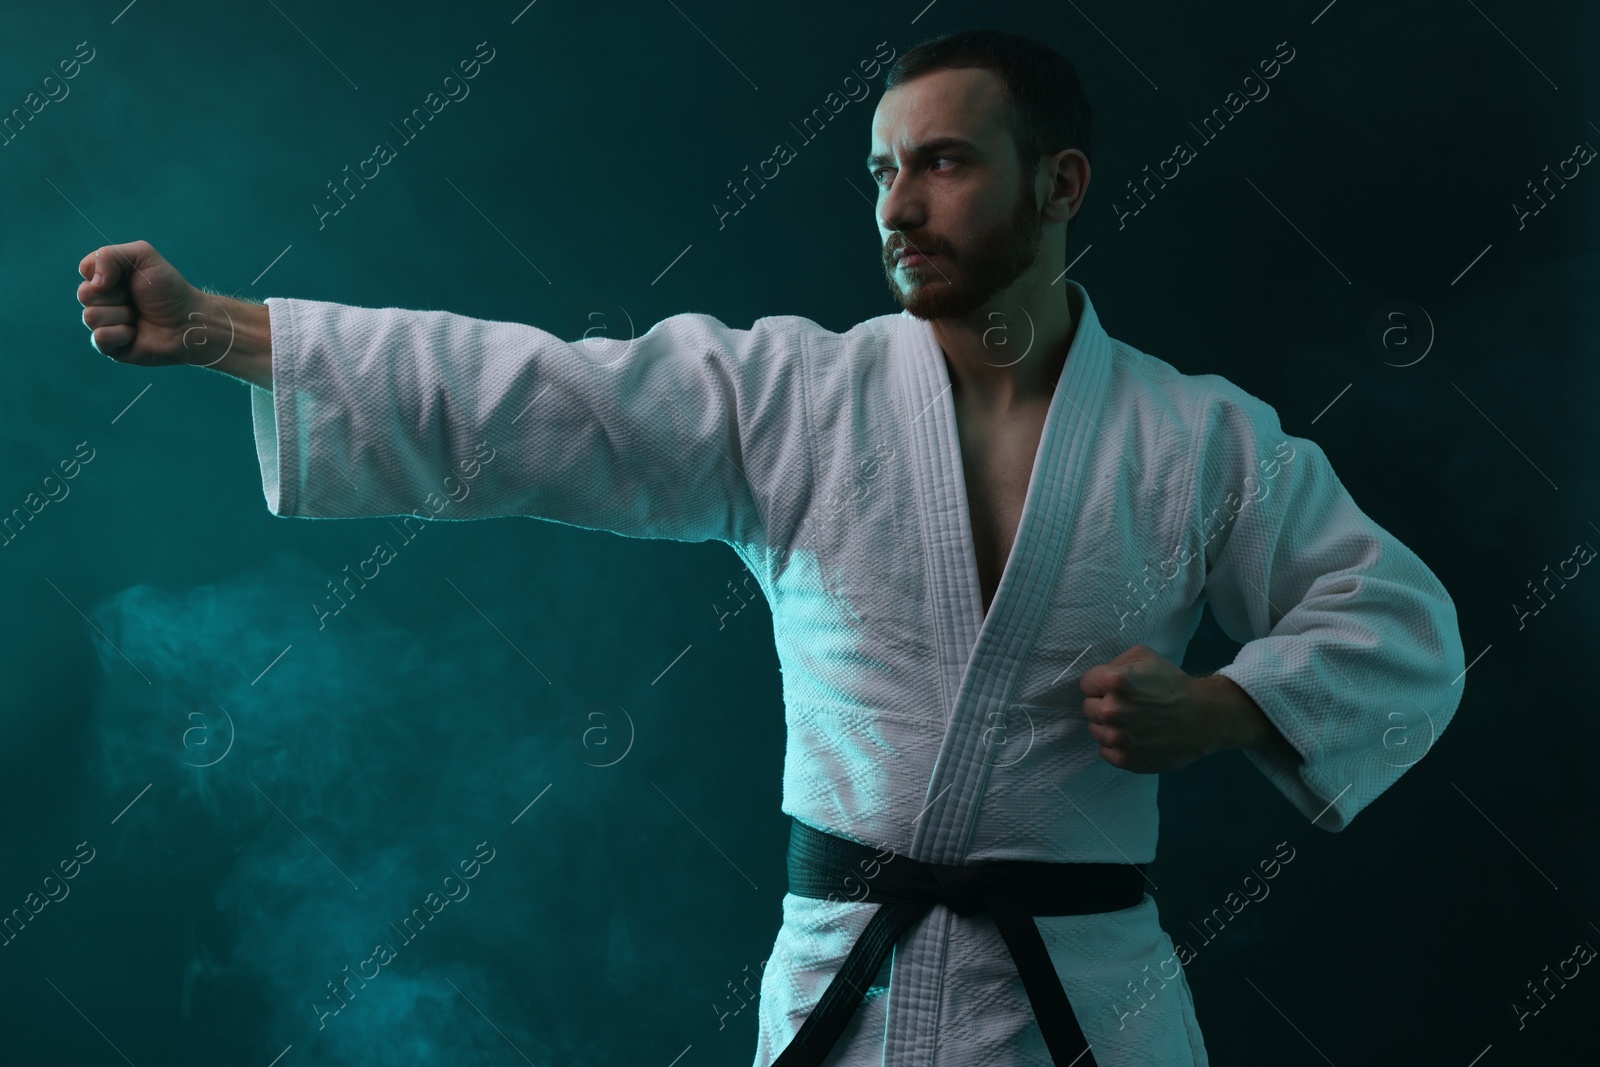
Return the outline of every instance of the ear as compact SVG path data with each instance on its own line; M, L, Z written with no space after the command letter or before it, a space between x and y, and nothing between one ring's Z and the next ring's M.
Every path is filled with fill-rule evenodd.
M1045 160L1041 165L1050 182L1042 209L1042 218L1048 222L1065 222L1074 216L1081 206L1090 181L1091 169L1086 157L1077 149L1064 149Z

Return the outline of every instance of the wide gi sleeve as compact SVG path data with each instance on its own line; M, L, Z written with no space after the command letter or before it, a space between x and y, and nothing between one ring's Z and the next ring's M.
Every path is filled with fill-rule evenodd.
M604 337L568 342L527 324L477 319L442 311L358 307L312 300L269 298L274 388L251 387L252 419L264 493L274 515L315 518L405 515L454 520L521 515L636 537L742 542L755 538L763 520L747 473L747 447L753 437L765 437L769 448L783 448L799 397L788 394L810 321L789 315L760 319L748 330L732 329L707 314L675 314L632 340Z
M1242 687L1296 750L1245 749L1247 757L1315 826L1338 832L1424 754L1451 720L1464 692L1464 657L1455 607L1444 586L1418 556L1358 508L1315 442L1283 433L1274 408L1219 377L1206 375L1218 387L1200 452L1196 520L1207 530L1205 595L1223 632L1243 646L1232 663L1217 671Z

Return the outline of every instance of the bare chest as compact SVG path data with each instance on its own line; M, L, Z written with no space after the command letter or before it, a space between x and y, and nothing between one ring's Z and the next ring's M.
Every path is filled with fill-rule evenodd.
M957 418L974 548L984 610L987 614L1014 543L1048 408L1046 403L1000 416L958 412Z

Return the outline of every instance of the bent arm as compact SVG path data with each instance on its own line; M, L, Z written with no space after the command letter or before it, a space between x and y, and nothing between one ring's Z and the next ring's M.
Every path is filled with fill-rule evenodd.
M1462 701L1463 650L1454 603L1442 583L1414 552L1360 510L1337 478L1323 450L1312 441L1283 433L1275 411L1255 397L1237 393L1210 457L1207 500L1237 514L1209 552L1205 592L1221 629L1243 647L1233 662L1215 672L1241 686L1290 746L1246 747L1246 755L1318 828L1340 831L1428 750Z

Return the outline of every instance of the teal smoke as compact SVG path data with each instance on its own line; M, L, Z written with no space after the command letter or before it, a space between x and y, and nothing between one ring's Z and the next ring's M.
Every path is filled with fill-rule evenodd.
M690 884L707 876L684 849L686 828L640 774L584 766L582 740L590 702L508 665L519 655L471 610L442 615L420 635L391 624L374 608L347 611L318 632L305 603L325 586L326 574L297 554L277 552L257 569L182 592L135 584L91 609L103 672L118 684L102 686L92 719L99 741L96 775L118 805L146 791L119 822L121 853L139 870L189 871L213 879L215 915L189 923L177 1014L197 1028L242 1025L263 1064L291 1043L298 1062L374 1065L401 1063L504 1064L519 1051L535 1063L603 1061L592 1035L627 997L629 1016L667 1032L685 1027L684 997L652 1003L662 961L705 971L690 1021L704 1043L722 1039L709 1006L724 977L739 973L726 945L706 944L670 917L683 901L669 891L639 909L608 888L632 858ZM469 881L458 867L482 841L495 852ZM375 974L367 960L381 941L395 953ZM423 904L430 891L449 901L434 916ZM331 986L364 969L370 980L349 979L336 1000Z

